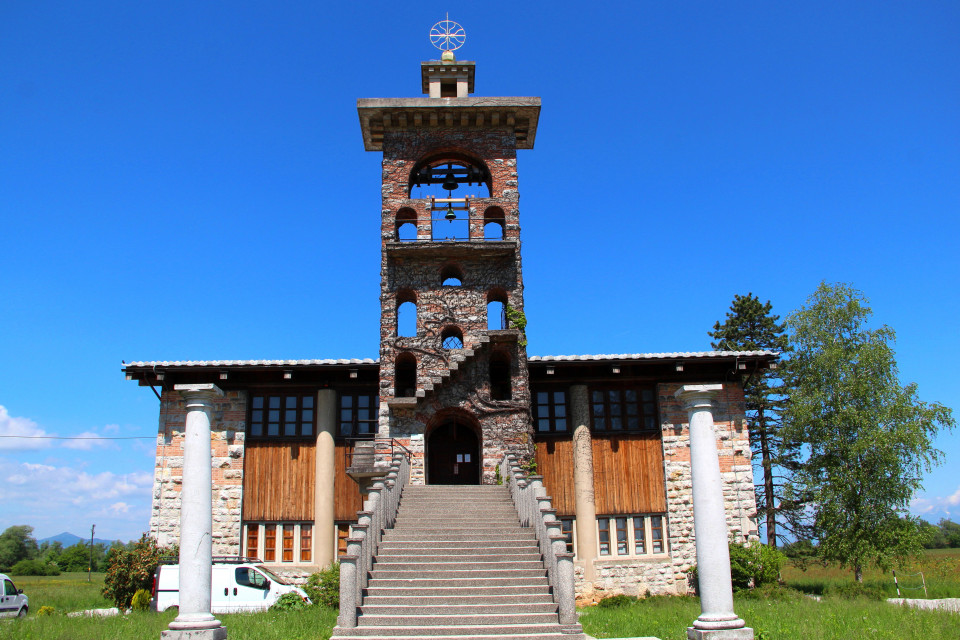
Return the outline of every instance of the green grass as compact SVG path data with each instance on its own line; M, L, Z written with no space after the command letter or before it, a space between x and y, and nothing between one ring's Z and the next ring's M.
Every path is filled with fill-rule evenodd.
M923 570L929 598L953 598L960 597L960 549L927 550L922 558L911 562L897 570L902 597L917 598L924 598L920 577L915 574ZM853 572L848 568L842 569L836 565L823 566L812 562L805 570L790 563L782 570L782 578L787 585L806 593L823 594L829 587L853 581ZM891 572L881 572L875 568L864 569L864 584L878 586L887 597L898 597Z
M101 596L104 580L104 573L93 573L90 582L87 581L87 573L64 573L58 576L34 576L12 577L17 587L23 590L29 599L30 613L34 614L43 606L51 606L58 612L78 611L87 609L113 607L113 602Z
M935 611L924 611L896 606L877 601L828 599L818 602L802 596L792 600L768 600L736 599L735 610L755 631L757 640L847 640L852 637L876 640L924 640L960 637L960 614ZM686 637L686 630L700 613L699 600L692 597L661 597L646 599L625 607L606 609L591 607L582 611L581 619L585 632L598 638L653 636L666 640L680 640Z

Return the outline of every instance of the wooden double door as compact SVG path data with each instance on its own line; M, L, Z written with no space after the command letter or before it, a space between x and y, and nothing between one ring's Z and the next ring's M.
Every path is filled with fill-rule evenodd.
M427 484L480 484L480 439L474 429L463 421L449 420L431 431L427 441Z

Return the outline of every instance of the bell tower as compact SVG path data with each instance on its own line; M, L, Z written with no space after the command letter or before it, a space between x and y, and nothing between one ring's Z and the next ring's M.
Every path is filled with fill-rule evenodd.
M440 60L421 62L421 91L429 97L357 100L365 150L382 152L380 383L379 393L378 462L385 442L400 444L413 452L411 482L439 484L493 483L496 465L507 451L529 458L533 450L525 336L515 320L524 311L516 150L533 148L540 107L537 97L473 97L475 62L458 61L453 52L463 41L463 29L449 19L436 24L430 37L443 52Z

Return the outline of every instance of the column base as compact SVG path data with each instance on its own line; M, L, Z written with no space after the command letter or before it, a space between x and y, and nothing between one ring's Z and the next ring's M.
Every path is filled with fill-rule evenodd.
M687 636L688 640L754 640L754 632L752 628L744 627L733 629L703 630L691 627L687 627Z
M224 625L216 628L202 629L168 629L161 632L161 640L227 640L227 629Z

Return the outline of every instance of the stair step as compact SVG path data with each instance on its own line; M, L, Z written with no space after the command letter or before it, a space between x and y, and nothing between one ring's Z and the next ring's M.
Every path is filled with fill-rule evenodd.
M337 628L334 637L367 637L371 636L392 637L425 637L434 638L438 636L461 638L475 636L488 638L494 636L501 639L508 636L517 635L533 638L561 637L559 624L526 624L465 625L461 624L429 627L415 625L386 627L360 626L350 629ZM576 639L576 635L562 636L570 640Z
M367 616L434 616L441 610L444 616L494 616L514 614L557 614L557 605L551 602L504 603L490 604L459 603L459 604L450 603L440 609L434 604L408 602L402 605L366 603L361 607L362 615ZM462 623L468 622L463 618Z
M456 606L477 605L506 605L511 606L535 604L557 608L552 601L547 590L536 592L516 594L504 594L500 593L483 595L474 595L469 593L436 595L431 595L422 591L407 595L367 595L364 599L364 607L373 606L427 606L434 607L448 605Z
M473 579L498 578L533 578L547 575L541 562L539 568L519 568L475 569L454 569L438 570L433 566L428 570L412 568L406 569L396 569L381 567L376 564L370 573L372 578L385 579L400 579L409 580L438 578L439 579L452 579L456 578Z
M518 624L539 625L557 624L557 613L504 613L491 615L475 614L449 615L445 614L405 615L372 615L364 613L357 626L370 627L386 627L397 628L411 626L419 628L445 626L486 626L501 628L506 625Z
M438 573L459 574L466 572L475 575L485 575L503 572L526 571L544 571L543 562L539 559L527 561L500 561L491 559L475 561L466 561L456 562L452 561L428 563L405 559L399 562L382 561L378 557L373 566L373 572L409 572L413 574L419 572L423 575Z
M487 587L502 586L506 587L529 586L544 586L548 584L547 578L544 571L543 577L520 576L508 577L458 577L436 578L405 578L372 576L368 582L368 588L381 588L396 587L431 589L429 588L449 589L455 587Z
M519 562L531 562L542 563L542 556L538 553L526 550L519 549L526 552L509 554L497 553L479 554L475 553L467 554L423 554L410 552L406 553L386 553L382 551L376 557L377 566L392 565L403 563L438 565L462 565L474 563L488 564L493 563L505 563L515 566Z
M465 553L475 553L479 550L485 551L490 550L496 550L503 553L518 553L532 547L536 547L536 543L529 538L499 538L495 540L479 541L473 543L466 541L410 540L390 540L386 538L377 546L380 551L409 550L420 550L424 553L427 549L432 553L457 553L461 551Z
M458 633L448 634L441 630L431 635L408 636L388 635L362 635L369 640L490 640L493 636L498 640L582 640L585 636L581 634L564 634L559 632L551 633L533 633L507 634L486 632L482 635L463 635ZM342 640L349 637L360 637L360 634L352 633L353 629L344 629L336 628L330 640Z
M409 586L406 581L391 581L401 583L383 586L375 584L368 586L364 592L367 597L421 597L425 598L442 597L468 598L485 597L520 597L533 596L551 598L549 588L545 580L542 584L525 585L527 584L466 586L461 584L451 586L431 587Z
M521 539L526 538L530 544L536 544L534 534L530 533L528 537L516 532L480 532L463 530L459 532L445 532L439 533L433 530L389 530L384 533L383 541L409 541L420 540L448 542L453 541L461 541L473 543L483 541L498 541L505 537L511 539Z

